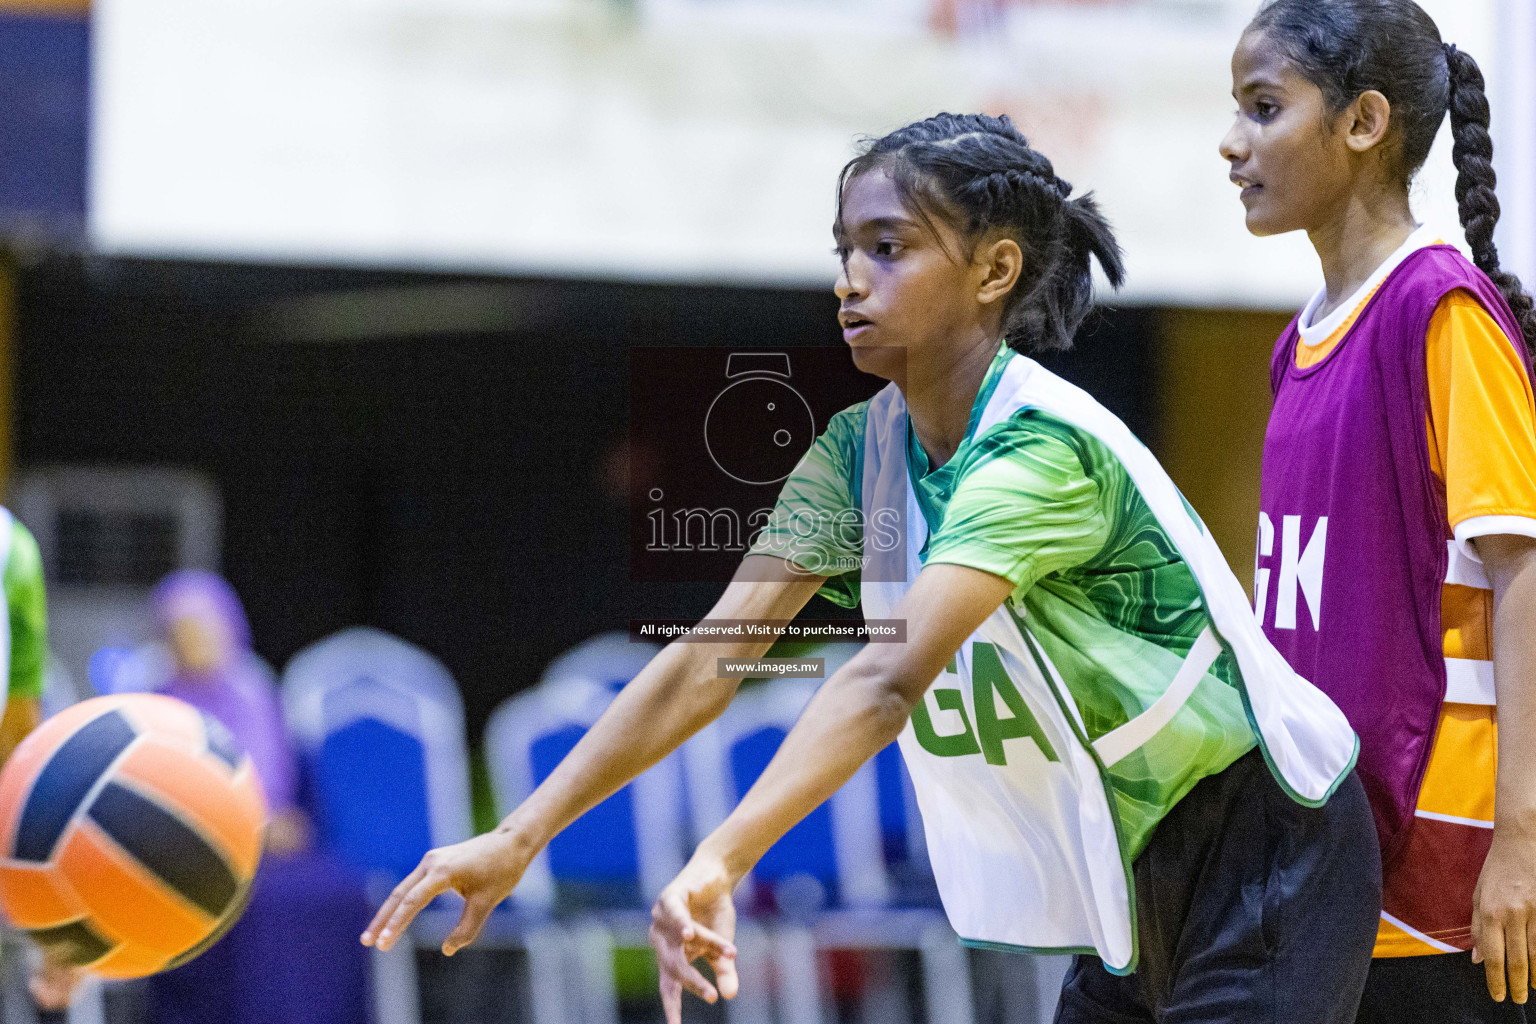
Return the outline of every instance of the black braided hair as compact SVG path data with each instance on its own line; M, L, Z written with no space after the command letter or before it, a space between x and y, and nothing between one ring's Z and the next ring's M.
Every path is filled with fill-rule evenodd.
M1502 269L1493 236L1501 208L1495 193L1496 175L1492 166L1493 145L1489 132L1490 112L1482 74L1474 59L1451 44L1445 47L1450 76L1449 114L1453 140L1452 158L1457 171L1456 193L1460 218L1475 264L1496 284L1517 318L1529 352L1536 352L1536 305L1515 275Z
M843 197L850 180L879 168L889 172L905 205L931 227L934 214L972 240L993 229L1007 232L1019 242L1025 258L1019 281L1005 302L1003 327L1009 345L1022 351L1066 350L1092 305L1091 257L1096 258L1113 286L1120 287L1125 273L1120 248L1091 194L1071 199L1072 185L1056 176L1050 160L1032 148L1008 118L944 113L866 142L864 150L844 167L839 179L837 223L841 231Z
M1391 106L1389 137L1394 171L1403 189L1426 160L1447 111L1450 116L1459 214L1475 264L1496 284L1517 318L1529 358L1536 350L1536 308L1517 277L1501 268L1493 233L1501 211L1495 193L1489 107L1480 70L1471 56L1442 41L1433 19L1413 0L1268 0L1248 26L1277 45L1289 63L1321 90L1330 110L1337 113L1366 90L1381 91Z

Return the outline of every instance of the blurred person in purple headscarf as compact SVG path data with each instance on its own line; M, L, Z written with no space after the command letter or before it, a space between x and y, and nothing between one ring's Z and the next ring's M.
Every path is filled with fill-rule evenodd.
M199 570L184 570L168 575L156 588L151 599L156 628L175 661L175 675L160 691L193 705L221 722L249 754L271 808L266 850L279 855L295 852L308 845L307 819L297 804L298 775L294 753L289 743L271 672L252 650L249 624L240 600L229 583L215 573Z

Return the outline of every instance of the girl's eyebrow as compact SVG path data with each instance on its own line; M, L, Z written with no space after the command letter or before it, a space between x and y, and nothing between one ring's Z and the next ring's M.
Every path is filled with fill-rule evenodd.
M853 231L865 231L898 230L915 226L914 222L907 218L899 216L886 216L873 218L859 222L854 226Z
M1263 73L1255 73L1243 82L1238 91L1241 95L1260 90L1281 90L1285 87L1280 80L1264 76Z

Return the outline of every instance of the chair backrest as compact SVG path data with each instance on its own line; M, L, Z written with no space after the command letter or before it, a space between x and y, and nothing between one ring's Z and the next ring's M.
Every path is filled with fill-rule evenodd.
M592 636L555 658L547 667L540 680L541 686L572 678L582 683L595 682L616 693L638 674L660 650L659 644L630 641L628 632L611 631Z
M915 790L898 745L893 742L879 752L872 761L876 784L881 846L887 868L892 874L892 882L928 881L931 875L921 817L917 806ZM861 643L828 643L807 648L804 657L825 657L825 678L829 677L863 648ZM897 885L898 891L906 885Z
M91 655L88 664L88 679L94 692L99 695L113 695L123 693L153 692L171 680L175 672L173 655L164 645L154 642L147 642L131 647L108 646L100 648Z
M754 870L754 878L774 884L801 874L811 876L828 889L840 903L850 906L881 906L890 900L890 885L883 860L877 781L873 763L867 763L827 802L809 814L766 853ZM696 838L701 838L717 827L767 766L817 687L815 680L779 680L742 690L725 714L685 744L684 753Z
M591 900L612 904L648 902L683 866L681 773L677 756L669 757L602 802L560 833L531 865L513 896L535 907L551 906L558 884ZM503 702L489 718L485 735L487 762L500 813L509 813L535 789L585 734L615 697L608 678L589 679L562 673L547 683Z
M461 699L453 679L442 664L421 649L377 629L355 626L305 648L291 660L283 676L283 698L291 732L299 746L317 806L321 836L341 857L362 868L400 877L410 872L428 849L464 840L472 834L468 768Z
M905 905L934 905L937 898L921 815L917 804L915 790L898 745L893 742L877 754L873 761L877 784L882 852L893 887L893 901Z

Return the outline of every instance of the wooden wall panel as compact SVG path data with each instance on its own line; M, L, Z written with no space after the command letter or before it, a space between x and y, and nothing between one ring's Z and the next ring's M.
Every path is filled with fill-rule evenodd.
M1250 592L1253 573L1263 436L1271 405L1269 362L1275 340L1289 322L1289 314L1232 311L1164 310L1159 333L1157 455L1204 520L1236 574Z

